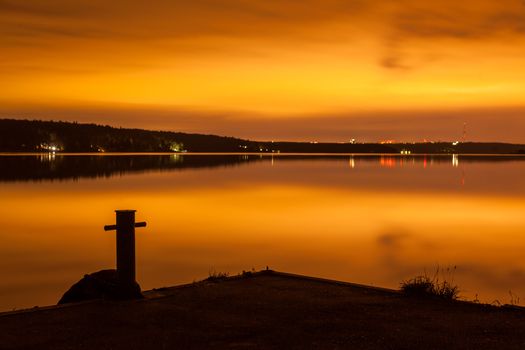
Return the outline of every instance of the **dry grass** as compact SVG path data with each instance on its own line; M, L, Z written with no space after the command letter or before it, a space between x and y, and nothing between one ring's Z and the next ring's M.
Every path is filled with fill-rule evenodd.
M226 279L229 277L229 273L225 272L218 272L213 269L209 271L209 276L204 280L207 281L215 282L220 281Z
M428 276L426 272L422 275L417 276L408 280L403 281L401 284L401 291L405 294L410 296L425 297L437 297L449 300L457 300L459 297L459 288L454 282L454 274L457 267L449 268L443 270L438 266L433 277Z

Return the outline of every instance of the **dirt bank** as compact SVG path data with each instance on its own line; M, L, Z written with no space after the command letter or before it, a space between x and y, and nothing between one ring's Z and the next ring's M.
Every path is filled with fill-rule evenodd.
M0 349L160 349L275 348L298 349L311 348L334 349L525 349L525 312L518 309L499 308L471 303L409 298L390 290L271 272L257 273L250 277L225 279L151 291L146 293L146 299L134 301L97 301L29 311L0 314Z

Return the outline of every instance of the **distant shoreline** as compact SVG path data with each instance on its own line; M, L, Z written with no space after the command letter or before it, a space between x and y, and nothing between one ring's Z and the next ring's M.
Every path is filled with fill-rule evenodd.
M49 152L45 151L39 152L26 152L0 151L0 156L34 156L54 154L56 156L149 156L169 156L173 155L188 156L201 156L210 155L223 156L236 155L259 156L267 157L306 156L319 156L334 157L351 156L366 157L389 156L402 158L403 157L414 157L435 156L448 157L456 155L466 157L525 157L525 153L412 153L408 154L392 153L345 153L325 152L321 153L311 152L283 152L275 153L253 152Z
M79 154L135 153L212 154L340 154L399 154L403 155L422 154L457 154L508 155L525 154L525 144L517 144L498 142L474 142L446 141L415 143L404 142L362 143L352 140L348 142L322 142L256 141L222 136L136 129L117 128L93 124L32 120L0 119L0 153L30 153Z

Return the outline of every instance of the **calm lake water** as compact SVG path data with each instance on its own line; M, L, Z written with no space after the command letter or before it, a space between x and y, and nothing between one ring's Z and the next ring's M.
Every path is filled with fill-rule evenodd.
M517 297L525 298L525 157L437 156L326 155L321 156L281 155L44 155L0 155L0 310L54 304L69 287L87 273L114 267L115 251L115 233L103 231L103 225L114 223L114 209L137 209L137 220L149 222L147 228L137 229L137 279L144 290L205 279L211 271L237 273L246 270L266 268L398 289L400 281L425 272L432 275L438 265L444 268L457 266L454 277L465 298L508 303Z

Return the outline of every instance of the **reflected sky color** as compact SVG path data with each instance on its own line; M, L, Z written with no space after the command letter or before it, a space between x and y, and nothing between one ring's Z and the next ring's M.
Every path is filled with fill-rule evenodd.
M64 291L86 273L114 266L115 233L103 231L102 225L114 223L114 208L137 208L137 220L147 220L148 227L137 231L137 277L143 289L172 285L205 278L211 269L233 273L268 267L273 269L388 287L397 288L400 281L438 266L457 266L455 278L465 297L490 302L497 298L501 303L509 302L509 290L521 297L525 291L524 231L525 158L495 159L450 157L361 157L357 156L311 157L268 156L233 166L217 166L213 168L183 168L114 173L108 177L35 181L0 181L0 238L2 242L0 249L0 310L56 303ZM196 156L186 155L179 163ZM1 156L0 163L5 165L7 157Z

